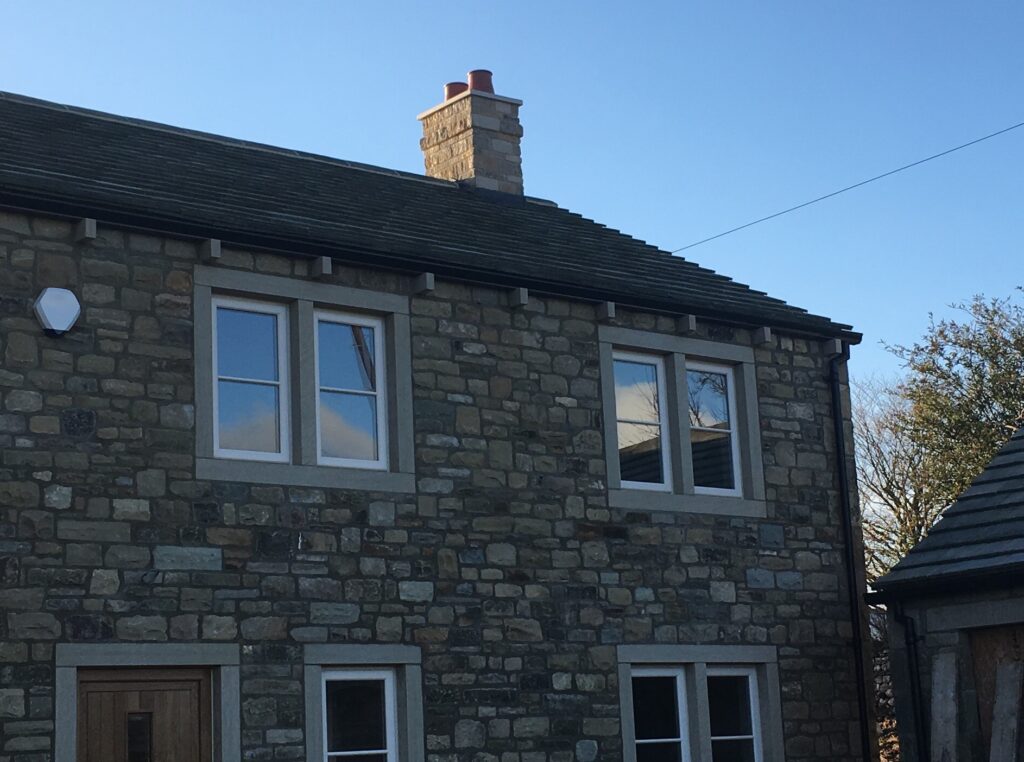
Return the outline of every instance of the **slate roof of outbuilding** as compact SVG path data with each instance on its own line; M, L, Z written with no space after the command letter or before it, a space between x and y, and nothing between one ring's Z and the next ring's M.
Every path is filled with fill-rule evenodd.
M653 309L858 341L850 327L812 314L548 202L468 189L460 184L55 104L0 92L0 205L97 219L104 222L202 238L218 238L237 245L319 255L410 271L428 271L468 281L532 288L539 291Z
M891 572L875 582L875 589L896 593L901 589L935 587L945 587L955 580L1009 572L1024 566L1024 426L1010 439L969 487L945 512L926 538L913 547Z

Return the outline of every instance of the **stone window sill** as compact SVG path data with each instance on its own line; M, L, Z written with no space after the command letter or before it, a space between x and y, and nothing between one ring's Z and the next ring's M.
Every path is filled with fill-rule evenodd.
M248 482L252 483L325 488L353 489L383 492L414 493L416 488L415 474L407 473L337 467L206 458L196 458L196 478L203 480Z
M735 497L694 494L678 494L645 490L610 489L608 500L611 507L645 511L667 511L714 514L758 518L765 518L767 514L766 501Z

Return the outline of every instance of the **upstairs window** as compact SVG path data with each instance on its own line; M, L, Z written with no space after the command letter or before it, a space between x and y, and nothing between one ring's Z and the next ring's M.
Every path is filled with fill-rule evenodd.
M605 325L598 328L609 506L633 510L678 510L759 517L767 514L763 453L760 438L755 360L753 347Z
M385 388L382 341L383 337L383 322L377 319L347 314L319 311L317 315L316 349L318 390L317 411L319 462L328 465L386 468L386 401L381 398L381 390Z
M285 306L218 297L214 301L213 327L214 333L214 431L215 453L218 457L284 462L289 461L287 312Z
M621 479L624 486L639 489L654 489L667 490L671 488L667 426L664 398L665 378L664 363L660 357L617 351L614 361L616 416L616 429Z
M690 449L695 491L707 494L740 495L738 439L736 429L736 406L734 376L732 367L689 362L686 366L686 382L690 428Z
M314 487L331 487L412 493L416 486L412 404L412 353L408 295L354 288L339 284L197 265L194 270L194 303L196 474L198 479Z

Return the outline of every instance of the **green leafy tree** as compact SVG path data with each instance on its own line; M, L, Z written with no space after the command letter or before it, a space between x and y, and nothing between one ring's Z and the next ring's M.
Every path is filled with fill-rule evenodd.
M900 417L907 437L923 455L918 469L919 479L927 479L936 498L945 505L954 501L1019 426L1024 425L1024 308L1019 299L1022 292L1018 288L1017 299L987 299L978 295L969 304L955 305L964 317L931 322L921 342L891 348L907 365L908 376L897 392L908 402Z

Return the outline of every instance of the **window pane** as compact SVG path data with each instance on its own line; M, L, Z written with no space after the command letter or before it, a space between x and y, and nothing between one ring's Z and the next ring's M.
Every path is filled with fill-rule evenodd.
M750 704L749 679L745 676L708 676L707 680L711 731L711 736L737 736L750 735L752 730Z
M324 457L363 460L378 460L377 431L377 403L376 396L328 392L320 392L320 419L321 453Z
M330 760L337 760L345 762L386 762L388 756L384 755L350 754L346 754L344 755L328 755Z
M621 360L614 361L616 405L617 419L626 420L656 422L660 422L660 405L656 365L650 364Z
M277 381L279 373L277 330L277 319L275 315L224 308L217 308L217 375L258 380Z
M279 435L279 389L275 386L237 382L219 381L218 386L218 407L219 447L223 449L269 452L280 452Z
M681 746L679 742L674 743L656 744L638 744L636 747L636 756L637 762L680 762L681 758Z
M617 430L620 464L620 478L625 481L641 482L659 484L664 482L660 427L655 425L624 423L617 423Z
M728 400L728 376L723 373L700 371L687 371L687 380L691 427L731 429L730 422Z
M329 752L366 750L375 751L386 749L385 689L383 680L340 680L326 682L326 698L327 748ZM361 756L355 759L372 758Z
M637 740L650 739L672 739L679 738L679 711L677 701L676 678L669 676L662 677L632 677L633 709L635 736ZM638 750L649 746L639 745Z
M712 741L712 756L713 762L755 762L754 743L752 740L729 740L727 741Z
M726 489L734 489L735 485L732 452L731 434L724 432L708 431L691 429L691 445L694 482L697 487L708 487Z
M323 321L318 323L318 333L320 386L351 390L374 391L376 387L375 372L375 337L373 328Z

